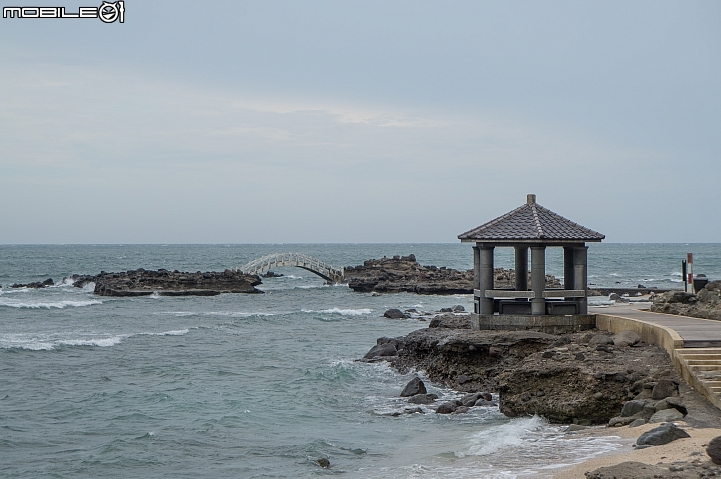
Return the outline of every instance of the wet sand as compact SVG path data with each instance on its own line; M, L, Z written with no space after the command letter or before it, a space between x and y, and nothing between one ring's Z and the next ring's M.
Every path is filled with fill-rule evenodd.
M721 435L721 428L695 428L682 421L675 421L677 425L686 431L692 437L677 440L662 446L654 446L638 450L632 447L638 437L643 433L660 425L661 424L647 424L642 426L631 428L627 426L615 428L593 428L570 434L605 436L618 436L625 443L622 447L611 453L596 457L580 464L559 470L553 475L553 479L571 479L584 478L585 471L591 471L601 467L606 467L629 461L636 461L647 464L669 463L679 461L690 461L697 459L708 462L709 458L705 451L705 447L711 439Z

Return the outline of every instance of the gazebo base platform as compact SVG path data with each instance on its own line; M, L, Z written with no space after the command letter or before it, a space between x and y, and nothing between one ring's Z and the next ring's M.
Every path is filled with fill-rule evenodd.
M510 314L494 315L482 315L471 313L471 326L473 330L509 330L513 331L524 330L529 330L552 334L556 334L588 330L596 327L596 319L595 315L514 315Z

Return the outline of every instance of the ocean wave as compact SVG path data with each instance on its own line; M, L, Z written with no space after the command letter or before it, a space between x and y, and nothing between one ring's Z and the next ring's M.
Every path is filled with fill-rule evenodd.
M180 330L172 330L163 332L155 333L140 333L144 335L155 336L179 336L187 334L189 331L189 329L184 329Z
M234 317L243 317L266 316L274 316L278 314L285 314L283 313L248 312L232 311L207 311L203 312L179 311L163 311L151 313L155 315L170 315L178 317L201 316L211 316Z
M119 344L130 337L139 336L181 336L188 333L190 329L184 329L180 330L173 330L161 332L145 332L110 335L102 335L94 336L90 334L84 333L44 334L35 334L21 333L0 335L0 349L50 350L56 349L58 347L110 347ZM60 337L64 335L73 337Z
M132 335L127 334L118 335L106 338L90 339L85 339L63 340L57 341L57 345L68 346L86 346L109 347L118 344Z
M342 309L335 307L334 308L316 311L319 313L334 314L339 314L345 316L357 316L364 315L372 313L373 310L368 308L354 309ZM306 312L313 312L311 311L303 311Z
M118 344L131 335L125 334L102 337L59 338L57 335L35 335L22 333L20 334L8 334L0 335L0 349L52 350L60 346L85 346L108 347Z
M16 308L39 309L53 309L51 308L62 309L68 307L80 307L98 304L102 304L103 302L99 300L91 300L75 301L71 300L51 301L40 301L34 302L11 299L12 298L4 298L0 300L0 306L3 306Z

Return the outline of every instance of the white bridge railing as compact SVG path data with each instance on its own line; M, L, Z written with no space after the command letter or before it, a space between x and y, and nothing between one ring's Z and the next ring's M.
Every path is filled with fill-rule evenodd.
M239 269L246 274L261 274L271 270L276 267L280 267L291 266L303 268L323 278L328 282L339 283L343 281L344 275L344 269L334 267L313 257L304 254L294 253L276 253L259 258L248 263Z

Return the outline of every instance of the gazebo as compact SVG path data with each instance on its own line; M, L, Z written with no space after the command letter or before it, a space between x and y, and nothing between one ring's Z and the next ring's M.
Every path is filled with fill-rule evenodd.
M600 242L605 236L571 221L537 204L535 194L529 194L525 204L495 219L458 236L461 241L474 243L474 326L483 329L537 329L556 332L565 328L552 326L566 324L573 329L587 329L581 324L590 323L587 308L587 242ZM515 251L515 288L511 290L494 289L494 247L513 247ZM545 264L545 252L547 247L562 247L564 252L564 289L546 289ZM529 247L531 252L531 285L528 289L528 253ZM565 317L563 321L554 321L552 317Z

